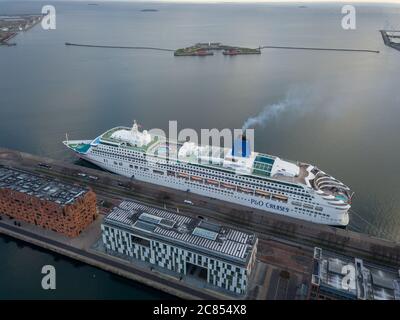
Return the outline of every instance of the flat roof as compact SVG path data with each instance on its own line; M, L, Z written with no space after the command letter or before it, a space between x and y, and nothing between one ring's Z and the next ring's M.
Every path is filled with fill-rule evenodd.
M212 223L198 218L194 218L130 201L122 201L119 206L114 208L104 220L105 224L116 224L132 231L139 231L145 233L150 237L172 242L179 246L184 248L191 247L218 256L219 259L228 258L243 263L247 262L255 244L257 239L255 234L241 231L222 225Z
M313 272L313 278L318 278L319 286L323 286L331 292L347 295L356 298L364 300L400 300L400 269L389 268L376 265L358 258L338 255L328 251L319 248L315 248L314 253L314 258L317 263ZM355 288L345 288L342 281L345 281L344 277L346 273L343 268L350 265L355 271L355 276L356 284Z
M62 206L74 203L76 199L85 194L89 191L89 188L71 184L64 183L54 179L45 178L41 176L22 170L8 167L0 166L0 189L9 189L35 197L44 200L54 202Z

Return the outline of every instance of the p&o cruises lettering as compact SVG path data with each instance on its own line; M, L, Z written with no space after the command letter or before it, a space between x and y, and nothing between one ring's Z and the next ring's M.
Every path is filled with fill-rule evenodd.
M251 204L257 205L261 207L264 206L267 208L277 210L284 212L289 212L289 208L286 207L281 205L278 205L267 202L263 203L265 202L261 200L256 200L252 199L251 202Z

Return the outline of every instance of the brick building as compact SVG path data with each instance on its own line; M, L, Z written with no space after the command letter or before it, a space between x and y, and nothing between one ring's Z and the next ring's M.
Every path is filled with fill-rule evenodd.
M0 214L4 214L17 220L24 221L72 237L78 236L89 224L97 218L96 197L95 193L88 188L71 184L63 183L59 181L46 178L27 172L17 169L0 166Z

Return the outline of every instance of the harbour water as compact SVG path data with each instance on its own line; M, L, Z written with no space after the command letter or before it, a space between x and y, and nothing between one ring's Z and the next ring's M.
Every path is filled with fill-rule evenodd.
M257 114L267 106L285 102L284 110L265 125L255 128L255 150L285 158L312 163L346 183L355 191L350 228L377 236L400 241L400 198L399 171L400 99L396 89L400 73L400 52L384 46L379 29L399 28L400 6L357 5L357 30L346 31L341 28L341 5L308 5L306 9L293 5L250 5L228 4L201 5L195 4L118 3L99 2L98 6L89 5L85 2L0 1L0 14L39 13L44 4L53 4L57 11L56 30L45 31L38 26L14 38L15 47L0 47L0 145L73 162L74 158L61 143L67 132L70 139L93 138L107 129L119 125L130 125L135 118L146 128L168 129L168 120L178 120L178 128L240 128L246 119ZM76 267L69 261L59 258L55 263L53 255L6 240L0 240L0 255L8 258L0 263L0 298L12 297L157 298L162 294L132 283L117 281L107 273L85 266ZM175 57L169 52L64 46L65 42L86 43L103 45L160 47L173 49L209 41L246 47L271 46L291 46L364 49L379 50L380 54L357 52L336 52L266 49L259 55L229 57L218 54L207 57ZM53 263L67 277L75 280L60 285L54 294L40 289L40 266ZM152 7L159 11L140 11Z

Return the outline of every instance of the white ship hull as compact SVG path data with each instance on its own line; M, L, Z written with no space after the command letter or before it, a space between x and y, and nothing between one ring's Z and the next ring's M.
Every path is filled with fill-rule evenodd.
M247 151L246 140L242 139L231 149L220 148L211 146L198 146L190 142L183 143L166 140L157 136L152 136L147 131L139 132L136 122L132 129L121 127L111 129L94 140L63 141L65 145L76 153L80 157L108 171L131 178L146 182L225 201L277 214L321 224L341 226L346 226L349 222L349 211L352 194L347 186L314 166L303 163L295 163L265 154ZM238 152L240 145L242 149Z
M272 213L299 219L321 224L341 226L346 226L348 223L348 212L337 212L337 221L323 219L316 216L311 216L307 215L299 216L299 214L293 205L289 203L282 204L281 202L264 199L262 197L244 194L236 191L230 191L222 192L216 188L212 190L205 189L195 183L188 183L188 181L173 177L168 177L165 171L163 175L153 173L152 168L159 170L163 170L158 167L148 165L149 170L146 172L129 168L129 164L124 163L123 167L104 164L104 158L95 156L89 154L87 155L79 155L79 157L94 164L103 169L119 175L145 182L163 186L179 190L186 192L190 192L204 196L228 202L266 211Z

